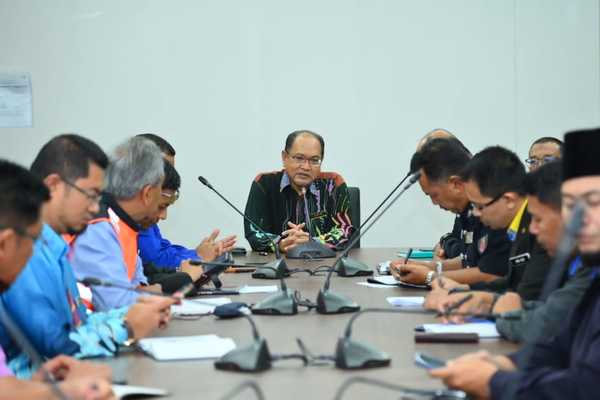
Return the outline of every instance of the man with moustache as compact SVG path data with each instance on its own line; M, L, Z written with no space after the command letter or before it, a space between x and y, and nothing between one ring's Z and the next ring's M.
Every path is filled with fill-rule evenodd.
M528 229L530 218L527 208L527 198L525 194L524 185L526 175L524 166L513 152L498 146L493 146L485 149L474 156L467 164L461 173L461 178L464 182L465 191L473 208L473 212L488 228L496 230L504 229L506 236L511 243L508 261L506 267L508 271L505 276L490 280L470 283L461 287L468 290L484 290L502 293L511 290L518 292L523 299L536 299L540 292L549 261L547 254L536 242L535 237L530 234ZM395 268L396 275L413 283L420 283L429 272L425 271L423 266L412 263L406 265L401 264ZM453 279L445 277L440 285L446 290L461 286ZM437 289L436 283L432 281L433 287Z
M48 358L63 354L74 355L78 357L109 356L115 353L119 345L124 345L130 339L145 337L168 321L168 309L173 300L154 297L142 303L108 313L93 313L88 315L79 295L72 269L68 259L68 247L60 234L81 232L97 210L106 166L108 162L106 155L95 143L78 135L68 134L55 137L45 144L36 157L31 167L32 173L42 180L50 192L50 201L42 208L42 220L44 225L32 256L16 281L1 297L4 306L41 355ZM5 328L0 324L0 343L7 353L11 367L18 376L28 377L36 367L27 356L4 332ZM33 318L32 310L37 310Z
M474 214L465 190L465 185L459 174L472 157L461 143L454 139L435 138L427 141L413 157L412 168L421 172L419 183L423 192L430 198L432 203L445 210L457 213L452 232L441 239L439 244L442 257L431 262L419 262L411 259L410 264L428 267L419 269L426 275L414 279L424 279L424 283L431 284L435 273L443 272L446 277L462 283L472 283L492 280L506 273L510 243L503 229L493 230L484 226ZM398 267L404 264L404 260L396 260L391 263L392 271L399 280L404 278L397 273ZM406 277L410 280L414 277Z
M562 325L564 317L574 309L591 283L590 269L582 265L578 257L576 258L563 278L562 286L554 291L545 299L526 301L518 293L510 292L499 296L489 292L470 292L473 298L455 311L459 314L479 313L483 314L492 313L496 315L496 327L503 337L518 342L525 340L531 342L541 335L550 335L556 332ZM530 232L536 236L537 241L548 253L552 258L555 254L562 233L561 202L562 166L560 162L551 162L528 174L525 182L526 192L528 196L528 210L531 215ZM449 296L439 307L440 311L444 311L447 306L460 300L465 294L455 294ZM463 321L462 316L448 318L455 323Z
M249 218L257 223L267 234L266 236L245 220L245 236L254 251L274 251L273 240L277 242L280 250L284 252L312 238L321 242L333 249L340 250L346 245L354 230L350 216L350 203L346 184L341 175L331 172L321 172L321 166L324 155L324 139L316 133L306 130L301 130L290 133L286 140L285 147L281 154L284 170L276 172L259 174L252 183L245 211Z
M568 221L577 202L582 202L585 207L582 224L577 237L577 247L583 264L591 270L592 283L584 295L582 301L570 316L565 316L565 324L556 336L543 337L536 343L508 357L491 355L484 352L466 355L449 363L446 367L429 371L431 375L442 379L450 387L460 389L477 398L492 399L514 398L519 399L585 399L594 398L597 391L597 383L600 378L600 341L600 281L597 277L600 267L600 164L597 159L596 149L600 146L600 128L566 133L563 160L562 208L563 220ZM531 357L523 357L524 352L529 353Z

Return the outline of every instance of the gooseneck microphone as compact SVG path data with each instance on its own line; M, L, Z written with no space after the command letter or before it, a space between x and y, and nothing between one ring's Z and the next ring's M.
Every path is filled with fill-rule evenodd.
M247 346L234 349L224 355L219 359L214 362L215 368L220 370L244 372L258 372L270 369L272 365L272 357L266 341L259 333L253 318L237 309L238 314L236 315L244 318L250 323L253 336L253 342Z
M45 368L43 359L40 355L10 316L2 301L0 301L0 320L5 327L8 333L21 350L26 354L34 365L38 365L44 377L44 379L50 386L55 395L61 400L70 400L59 387L55 377Z
M284 279L290 272L285 261L281 256L278 245L274 240L270 239L275 251L276 259L256 269L252 276L256 278L280 279L280 291L255 304L252 308L253 314L272 315L293 315L298 313L298 304L296 298L296 292L287 288ZM199 176L199 181L213 191L246 220L254 226L269 239L270 235L266 232L246 215L223 196L208 182L206 178Z
M442 389L434 390L415 389L393 383L386 382L381 380L370 378L355 376L344 381L335 394L335 400L341 400L343 396L350 386L359 383L401 393L403 396L417 396L417 398L426 398L436 400L454 400L467 399L467 395L462 391Z
M339 264L341 259L347 255L357 241L361 239L378 221L391 207L419 178L421 172L414 172L410 177L405 185L402 189L368 225L364 229L359 235L355 236L343 252L336 260L332 267L329 271L323 286L318 295L317 300L317 310L319 313L326 314L351 312L355 312L359 310L360 306L345 296L329 291L332 274Z
M278 244L271 238L271 234L266 231L233 204L211 185L205 177L199 175L198 179L201 183L211 190L224 201L256 229L261 233L267 237L273 246L276 258L275 260L257 268L255 272L251 274L253 278L264 279L277 279L281 276L289 276L290 272L285 261L281 256Z
M372 268L365 263L361 261L351 258L347 255L341 259L336 270L339 276L345 277L364 276L368 276L373 274ZM359 235L362 229L372 218L389 199L402 185L410 175L408 172L405 177L401 180L385 198L362 223L353 233L349 241L351 241L355 236Z

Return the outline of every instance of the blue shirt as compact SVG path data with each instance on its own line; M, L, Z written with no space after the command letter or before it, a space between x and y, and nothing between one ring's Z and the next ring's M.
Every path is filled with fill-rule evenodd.
M135 274L131 280L129 278L122 248L116 232L110 222L99 222L89 225L84 232L78 235L72 246L72 257L71 262L76 277L81 280L86 277L93 277L119 286L136 287L142 284L147 284L147 279L144 274L141 260L138 255L136 262ZM110 287L92 286L92 301L96 310L104 311L131 305L136 302L140 294L132 291Z
M158 225L154 225L149 228L139 232L138 240L139 254L143 264L151 263L158 267L174 269L180 265L182 261L190 259L195 260L201 260L194 249L189 249L183 246L173 244L168 240L163 238Z
M127 340L127 331L123 325L123 317L127 309L116 310L111 313L93 313L88 316L85 307L80 299L72 269L67 257L68 247L64 240L48 225L44 225L39 239L35 244L32 256L14 283L0 297L8 312L43 357L51 358L60 354L67 354L81 357L113 355L117 346ZM0 345L6 352L10 366L19 377L26 377L31 374L33 367L25 355L9 337L4 327L0 323Z

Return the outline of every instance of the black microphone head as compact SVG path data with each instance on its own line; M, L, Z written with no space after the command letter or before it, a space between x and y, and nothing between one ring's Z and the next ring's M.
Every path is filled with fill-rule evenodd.
M202 176L199 176L198 179L201 183L208 187L212 189L212 185L209 183L207 179Z
M417 171L413 173L410 178L409 181L410 184L414 184L415 182L419 180L421 173L421 171Z
M79 282L86 286L100 286L104 285L104 282L97 278L93 277L86 277L79 281Z

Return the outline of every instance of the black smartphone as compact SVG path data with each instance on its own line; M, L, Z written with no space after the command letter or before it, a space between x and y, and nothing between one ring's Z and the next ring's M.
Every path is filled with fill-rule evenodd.
M446 361L432 357L422 353L418 352L415 355L415 364L419 367L426 369L433 369L440 368L446 366Z

